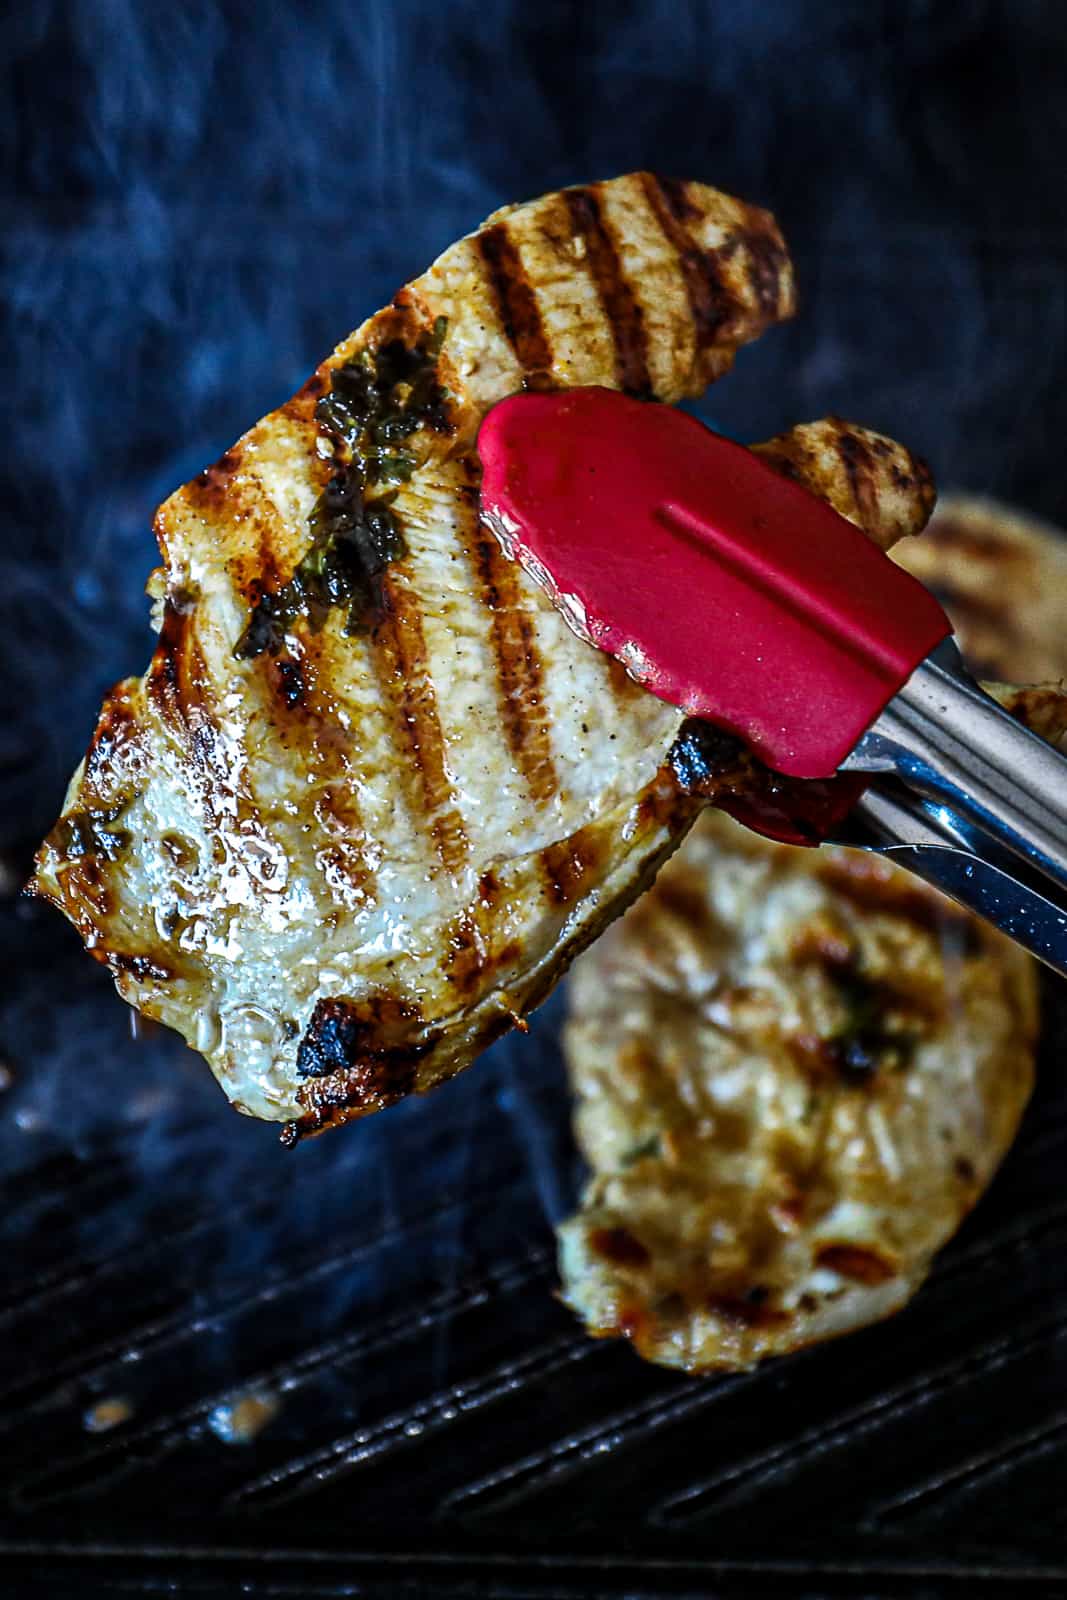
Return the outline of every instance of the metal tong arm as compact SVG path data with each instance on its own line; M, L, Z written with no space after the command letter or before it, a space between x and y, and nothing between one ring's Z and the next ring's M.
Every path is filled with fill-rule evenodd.
M864 735L844 765L846 770L893 773L911 789L945 803L958 816L973 823L991 839L1008 848L1062 888L1067 888L1067 759L1012 718L965 674L953 642L948 639L925 659Z
M988 920L1054 970L1067 977L1067 892L1036 872L937 801L925 800L892 781L874 785L862 796L837 837L839 842L877 851Z

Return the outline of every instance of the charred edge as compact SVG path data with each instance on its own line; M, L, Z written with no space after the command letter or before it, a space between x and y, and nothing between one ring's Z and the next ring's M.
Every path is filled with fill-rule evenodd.
M137 736L138 724L130 705L128 688L124 680L113 687L104 704L86 756L85 785L94 791L112 775L119 752Z
M613 1265L634 1268L647 1267L651 1262L651 1257L645 1246L628 1230L620 1226L608 1227L593 1228L588 1235L589 1248L596 1254Z
M814 845L825 840L830 829L850 810L865 785L861 776L841 773L828 780L795 779L771 770L750 753L739 739L702 718L690 717L684 721L667 756L666 766L681 793L723 809L751 827L788 828L791 835Z
M404 1041L392 1042L398 1032L409 1032L423 1020L418 1006L388 993L378 993L357 1001L329 998L317 1002L298 1049L297 1070L305 1078L324 1078L343 1071L361 1069L383 1062L389 1067L394 1057L411 1053L412 1046ZM395 1080L386 1081L387 1074L383 1068L380 1087L398 1087Z
M156 703L162 715L172 722L185 723L189 700L189 675L187 665L189 615L168 596L164 604L163 620L148 677L147 692Z
M689 197L687 184L684 180L645 173L646 188L653 184L673 219L683 225L700 219L702 215L701 209Z
M681 791L686 794L712 800L737 792L739 786L756 764L740 739L702 718L690 717L684 721L667 755L667 763Z
M316 370L293 396L280 408L283 414L291 420L301 424L314 424L314 414L317 401L329 390L330 384L328 369L322 368Z
M933 474L925 460L904 450L903 457L906 467L894 462L889 468L891 481L899 491L914 495L918 500L920 513L909 532L918 533L926 525L935 507L937 495Z
M115 909L115 903L99 859L95 856L85 856L72 861L63 875L55 901L71 919L82 938L90 947L90 954L101 963L108 963L109 955L106 947L96 941L102 934ZM59 837L58 825L44 841L47 847L62 853L63 845Z
M533 799L540 805L559 790L544 702L543 668L537 647L532 617L522 609L515 568L491 536L476 540L472 551L483 603L491 613L490 638L496 667L499 703L505 734Z
M617 383L624 392L639 398L652 399L653 391L647 363L647 341L642 310L624 277L614 243L602 217L599 199L595 189L578 188L563 191L572 225L585 238L586 260L613 335Z
M668 758L640 796L637 811L638 823L641 828L662 827L674 832L685 827L705 807L703 797L687 792L681 785L676 771Z
M743 253L745 274L752 294L762 318L767 322L776 321L781 313L783 279L789 268L789 256L783 244L770 227L749 227L736 236L737 246Z
M599 853L589 837L583 836L584 830L567 839L546 847L541 851L539 859L543 881L551 901L561 906L570 904L578 898L588 877L598 865Z
M715 254L700 250L687 231L685 223L701 213L685 199L684 184L647 174L642 178L646 196L666 238L676 254L686 290L699 348L713 346L724 325L728 323L736 308L719 270Z
M504 223L499 223L477 235L477 245L487 269L500 320L518 361L529 378L539 380L538 387L551 372L553 356L545 332L536 296L525 271L518 251Z
M140 982L150 978L162 982L170 980L175 976L172 969L144 954L133 954L111 950L102 952L102 958L115 974L129 974Z
M223 502L228 494L234 479L241 466L242 456L239 447L231 447L218 460L195 477L185 487L185 495L199 510L217 509Z
M429 826L439 856L446 871L456 871L469 856L469 844L445 763L444 738L438 715L435 690L427 672L427 657L418 600L387 577L383 588L384 614L371 636L380 682L393 709L395 737L406 747L422 807L414 807L417 813L440 813Z
M830 1270L847 1279L872 1287L881 1285L897 1275L896 1265L868 1247L844 1243L836 1244L832 1243L818 1246L815 1257L816 1266Z
M866 442L839 419L833 419L836 432L835 447L848 481L850 494L860 522L864 529L876 530L881 521L875 483L876 464Z
M753 452L769 467L779 475L806 488L810 488L812 477L809 462L803 466L783 449L774 447L773 443L769 446L752 446Z

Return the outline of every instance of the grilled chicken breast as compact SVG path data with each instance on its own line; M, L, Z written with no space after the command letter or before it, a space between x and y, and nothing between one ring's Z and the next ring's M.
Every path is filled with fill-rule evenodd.
M625 1335L648 1360L693 1371L739 1367L875 1321L904 1305L986 1185L1010 1144L1032 1087L1037 1014L1034 964L1016 946L900 869L872 855L835 848L810 851L769 844L722 816L706 815L648 895L577 965L564 1044L577 1103L575 1132L593 1171L580 1211L559 1230L564 1296L595 1335ZM1061 748L1067 733L1067 590L1063 539L994 506L952 499L940 509L923 539L902 544L894 555L943 595L972 666L994 674L1051 678L1038 688L988 685L1012 712Z
M680 789L668 760L681 715L633 685L615 663L576 639L543 595L479 525L476 427L491 404L526 385L606 385L668 403L696 394L730 367L736 348L794 310L791 265L772 217L710 188L637 174L504 209L454 247L334 351L299 393L163 505L155 523L164 564L150 586L160 605L160 636L148 673L114 689L37 865L36 887L68 915L130 1003L175 1028L204 1055L237 1109L286 1123L286 1140L378 1109L446 1078L539 1003L576 953L644 888L690 826L701 803ZM933 499L925 469L895 444L834 420L805 426L765 446L781 470L797 473L882 540L921 528Z

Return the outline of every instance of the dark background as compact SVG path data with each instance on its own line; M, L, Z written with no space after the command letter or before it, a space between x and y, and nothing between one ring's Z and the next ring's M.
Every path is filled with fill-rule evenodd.
M1054 1008L1044 1081L1017 1152L916 1306L889 1325L744 1378L702 1384L640 1367L625 1349L588 1345L552 1297L551 1229L576 1192L553 1002L533 1029L435 1097L284 1156L271 1129L233 1116L201 1063L165 1034L132 1041L123 1005L58 916L15 896L112 680L143 669L151 647L143 582L156 557L149 527L154 505L291 393L340 337L497 204L641 166L709 181L775 210L797 257L802 315L746 353L704 412L743 438L839 410L920 448L943 485L986 491L1067 522L1063 160L1067 142L1067 7L1058 0L833 0L826 3L274 3L30 3L6 7L0 25L2 539L0 543L0 964L8 1087L0 1100L4 1259L0 1304L0 1585L41 1595L147 1593L168 1582L190 1593L403 1593L1067 1594L1063 1545L1067 1418L1064 1126ZM227 1444L228 1405L251 1386L278 1407L254 1443ZM90 1431L92 1406L118 1396L132 1415L108 1433Z

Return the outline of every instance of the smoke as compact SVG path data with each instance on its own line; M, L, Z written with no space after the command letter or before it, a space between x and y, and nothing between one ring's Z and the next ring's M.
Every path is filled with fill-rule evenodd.
M151 648L143 581L157 558L149 528L154 505L293 391L335 341L494 206L564 183L644 166L704 178L776 209L796 250L802 317L749 352L703 410L740 437L756 437L835 409L896 434L931 456L940 477L1062 515L1064 267L1058 164L1067 133L1067 14L1055 5L845 0L829 5L672 3L419 4L97 3L18 7L0 35L4 223L0 275L6 378L0 393L5 538L0 546L0 635L6 708L0 738L0 838L10 886L53 819L108 685L143 668ZM425 1191L465 1193L485 1175L485 1146L508 1146L554 1216L570 1195L562 1073L550 1016L439 1095L282 1159L271 1130L233 1117L200 1062L166 1034L130 1041L124 1007L56 914L7 898L2 906L6 1046L16 1081L0 1105L0 1156L9 1174L60 1156L90 1169L103 1148L118 1149L130 1181L110 1209L85 1213L120 1239L144 1223L146 1176L172 1196L206 1185L219 1212L240 1215L251 1172L279 1202L232 1236L244 1269L299 1218L303 1238L354 1212L388 1232ZM460 1209L437 1239L451 1272L469 1250L471 1221ZM422 1140L430 1152L414 1179L410 1152Z

